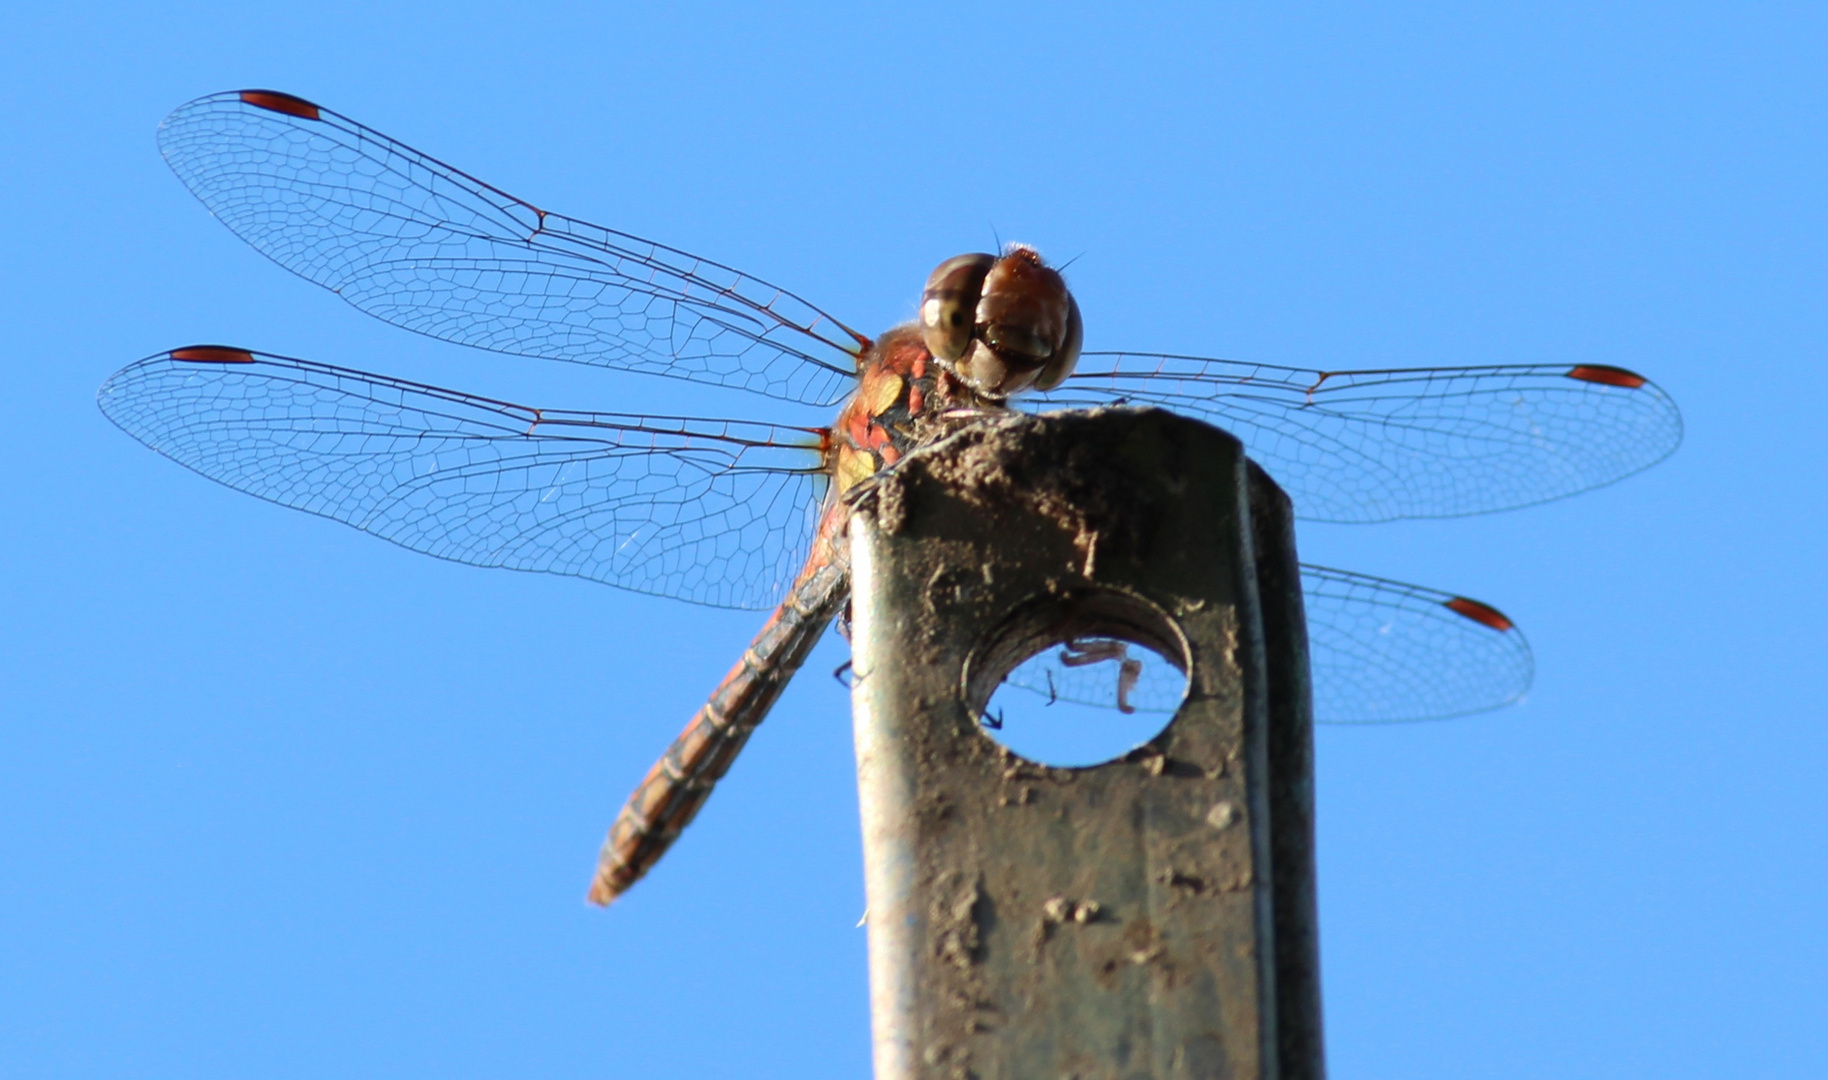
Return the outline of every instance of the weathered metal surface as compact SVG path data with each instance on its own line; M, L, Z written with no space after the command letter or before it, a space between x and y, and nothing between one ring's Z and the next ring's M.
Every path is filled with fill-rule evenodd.
M868 882L871 977L877 1078L1317 1078L1321 1075L1311 847L1311 753L1299 589L1286 501L1225 432L1157 410L1121 410L989 421L910 456L860 503L853 521L855 715ZM1171 724L1150 744L1120 760L1081 770L1042 767L1011 755L983 733L973 717L1005 670L1057 636L1104 633L1150 645L1189 671L1190 694Z
M1250 468L1252 540L1267 660L1269 773L1276 962L1278 1063L1284 1080L1321 1080L1324 1076L1315 846L1314 769L1312 700L1302 585L1288 500L1253 463Z

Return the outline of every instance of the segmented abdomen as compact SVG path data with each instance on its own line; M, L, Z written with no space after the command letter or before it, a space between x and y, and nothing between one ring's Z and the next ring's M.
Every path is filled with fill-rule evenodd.
M752 641L747 650L630 797L610 829L588 897L593 904L608 905L648 872L687 826L847 599L851 582L835 513L824 522L811 558L789 594Z

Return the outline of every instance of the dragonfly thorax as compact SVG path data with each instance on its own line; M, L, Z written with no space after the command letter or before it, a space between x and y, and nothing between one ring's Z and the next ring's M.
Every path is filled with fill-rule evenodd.
M875 340L860 360L857 389L841 411L834 427L833 459L831 465L843 491L882 469L894 465L905 453L934 440L961 423L988 412L1003 412L1007 407L1001 397L984 394L933 357L916 323L894 327Z
M1081 314L1060 273L1046 266L1034 248L1011 244L1002 256L980 253L961 255L945 261L929 276L920 307L919 323L926 346L935 357L984 396L1001 399L1031 388L1049 391L1070 375L1079 354L1083 333Z

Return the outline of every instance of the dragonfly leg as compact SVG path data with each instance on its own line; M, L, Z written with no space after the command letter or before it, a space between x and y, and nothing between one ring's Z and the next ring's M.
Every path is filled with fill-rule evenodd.
M1135 708L1127 699L1140 680L1143 670L1142 662L1128 655L1128 643L1113 639L1075 639L1062 646L1060 662L1066 667L1081 667L1113 660L1120 663L1116 696L1116 706L1123 714L1134 714ZM1049 674L1050 704L1052 699L1052 682Z

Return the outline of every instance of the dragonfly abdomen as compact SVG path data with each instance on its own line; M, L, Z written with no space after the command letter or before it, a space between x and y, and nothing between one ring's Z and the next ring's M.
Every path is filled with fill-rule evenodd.
M609 831L588 896L592 903L607 906L654 866L693 818L849 596L849 572L839 544L826 543L824 535L788 596L761 629L743 655L632 794Z

